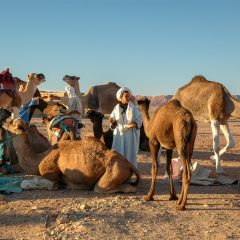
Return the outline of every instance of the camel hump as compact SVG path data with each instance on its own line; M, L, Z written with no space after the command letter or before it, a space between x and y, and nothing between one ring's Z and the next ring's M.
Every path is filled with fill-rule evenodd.
M106 84L110 85L119 86L114 82L109 82Z
M201 75L196 75L198 76L194 76L191 81L192 82L204 82L208 81L205 77Z

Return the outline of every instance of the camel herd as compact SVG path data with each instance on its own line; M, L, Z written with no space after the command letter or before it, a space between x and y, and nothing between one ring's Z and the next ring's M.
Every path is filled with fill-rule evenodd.
M46 80L44 74L28 74L28 82L16 78L16 90L10 94L0 90L0 104L1 108L17 107L28 102L35 96L40 97L39 105L31 108L30 120L35 109L38 108L44 115L44 119L48 132L48 139L38 132L37 127L26 124L23 120L17 118L12 121L6 120L8 116L2 108L0 114L6 132L12 136L13 150L9 150L8 154L14 151L20 169L26 173L39 175L62 186L73 189L93 189L97 192L102 193L127 192L135 192L140 179L140 173L127 159L115 151L111 150L112 138L112 130L103 131L102 124L104 114L110 113L117 102L115 95L119 87L115 82L93 87L85 94L81 94L79 86L79 77L66 75L63 80L73 87L77 95L83 103L84 108L90 108L86 115L93 122L94 137L85 137L80 140L68 141L67 135L60 139L56 138L49 126L49 122L60 114L65 105L46 102L36 87ZM223 173L220 158L226 151L233 147L235 143L229 128L228 121L229 117L240 118L240 102L232 96L222 84L215 82L209 81L202 76L196 76L186 85L178 89L172 100L157 109L155 113L150 117L149 112L149 102L148 98L142 98L137 101L143 120L141 139L139 149L151 151L152 161L152 179L150 188L145 200L149 201L153 199L158 168L157 160L159 151L163 146L166 150L167 171L170 181L170 200L177 200L177 210L184 210L187 200L187 196L191 175L191 159L194 148L194 143L197 132L197 125L195 120L207 121L211 123L213 138L213 148L214 154L211 158L216 164L216 173ZM173 185L171 159L175 147L183 164L182 189L178 199ZM227 142L226 146L220 151L219 135L220 129L223 133ZM136 174L136 182L131 181L132 174ZM60 100L63 104L66 100L66 96ZM20 103L15 100L20 98Z

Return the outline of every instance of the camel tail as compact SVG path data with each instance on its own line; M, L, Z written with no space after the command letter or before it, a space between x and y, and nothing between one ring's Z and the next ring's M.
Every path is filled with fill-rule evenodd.
M137 186L141 179L140 173L138 169L133 165L131 163L131 172L135 173L135 174L137 178L135 182L134 182L129 183L133 186Z

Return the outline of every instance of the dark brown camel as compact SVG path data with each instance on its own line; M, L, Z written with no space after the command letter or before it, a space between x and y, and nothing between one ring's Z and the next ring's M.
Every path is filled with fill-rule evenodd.
M181 158L183 166L182 188L177 207L178 210L184 210L187 200L187 196L191 175L190 169L192 156L197 129L196 123L191 113L181 106L177 100L170 101L163 106L157 109L151 120L148 113L150 101L146 98L138 100L138 102L143 119L143 123L145 128L146 134L149 138L149 144L152 157L152 177L151 186L147 196L145 198L146 201L154 200L153 198L155 187L156 176L158 171L157 159L159 150L161 146L166 147L167 163L167 170L170 181L170 200L176 200L178 199L174 188L172 176L172 169L171 162L173 149L176 147L180 158Z

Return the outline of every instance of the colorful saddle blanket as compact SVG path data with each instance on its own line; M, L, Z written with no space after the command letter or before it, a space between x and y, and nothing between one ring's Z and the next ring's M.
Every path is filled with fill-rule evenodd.
M0 74L0 91L4 90L8 90L15 91L16 89L16 83L15 79L9 71L9 69L7 69L3 71Z

